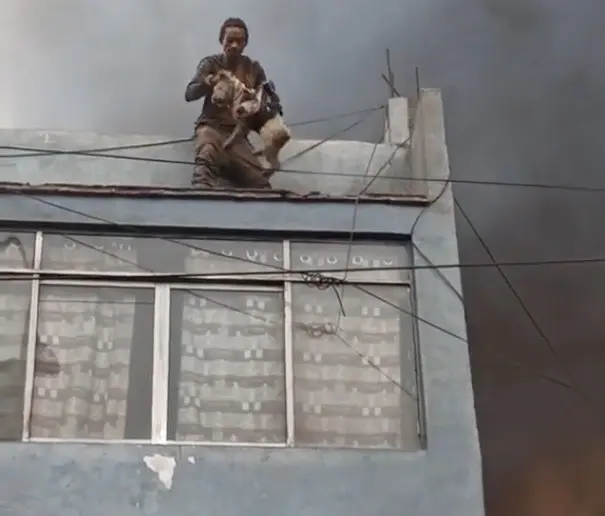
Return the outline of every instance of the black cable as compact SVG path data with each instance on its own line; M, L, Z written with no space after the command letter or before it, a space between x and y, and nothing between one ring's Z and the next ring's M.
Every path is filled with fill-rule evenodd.
M451 179L452 173L450 168L447 176L443 182L443 186L439 192L427 205L423 207L413 223L410 231L412 246L415 251L426 261L429 266L433 265L430 260L414 242L414 232L423 214L431 207L443 197L451 183ZM463 301L463 296L451 283L443 273L442 270L433 266L433 270L436 270L437 273L448 287L453 291L460 301Z
M286 122L289 127L298 127L320 123L332 121L339 119L346 118L357 115L378 111L384 109L386 105L382 104L375 107L352 111L330 116L292 123Z
M516 290L501 266L495 265L498 272L534 327L544 341L550 351L555 357L560 358L556 349L540 326L523 300ZM454 203L485 251L488 255L492 263L496 264L497 262L493 254L485 241L462 207L458 200L454 197Z
M382 301L389 305L394 306L401 311L416 319L457 339L466 342L466 340L448 330L426 320L411 312L403 310L403 309L376 295L366 290L361 285L353 285L358 289L373 297ZM605 259L599 259L565 260L560 260L549 262L513 262L508 265L519 265L523 264L528 265L539 265L560 263L585 263L598 261L602 263ZM43 200L40 201L67 211L74 211L77 213L90 219L97 219L99 218L85 213L76 211L60 205ZM502 263L495 262L492 257L492 264L467 264L467 265L483 267L490 265L498 267L502 265ZM188 245L177 240L176 243L189 247L212 253L213 254L218 254L222 257L225 257L222 254ZM101 219L103 222L118 226L122 228L129 227L113 221L109 221ZM465 265L463 264L448 264L440 267L443 268L460 267ZM253 261L237 257L229 257L232 258L251 262L257 265L257 263ZM411 266L407 268L435 268L433 267ZM141 229L135 226L131 228L138 232ZM406 267L398 267L394 269L406 269ZM322 275L326 273L326 271L322 271ZM255 316L246 313L245 315ZM73 275L69 277L73 280ZM360 269L364 271L369 269ZM232 309L234 307L226 307ZM392 270L394 268L388 268Z
M413 400L417 400L417 397L412 393L399 381L395 379L385 371L371 359L356 348L351 344L344 339L338 331L334 334L346 347L350 349L364 362L374 369L386 379L402 391Z
M344 305L344 296L345 284L349 270L349 262L354 240L359 203L362 196L380 175L382 171L386 169L391 163L399 150L408 143L410 139L408 138L402 143L396 146L389 157L377 171L370 181L364 186L356 196L349 239L345 261L345 270L341 289L339 293L337 285L334 285L334 292L340 305L336 325L336 330L338 333L340 329L341 317L346 317ZM364 179L369 173L374 157L379 145L379 140L374 145L364 173ZM406 393L411 394L404 389Z
M382 302L399 310L417 320L419 320L440 331L452 336L458 340L466 340L438 325L418 316L412 312L405 310L380 296L368 291L363 287L359 285L353 285L359 290ZM338 339L362 358L371 366L376 369L386 378L413 398L416 398L404 388L404 386L388 375L376 364L344 339L341 335L337 334ZM307 273L301 270L301 274L309 274L307 281L312 282L316 281L319 288L325 288L339 283L342 281L335 278L328 278L324 277L317 271L310 271ZM211 302L251 317L267 322L267 320L263 318L238 309L210 298L203 297ZM83 242L73 239L75 241L89 247L94 250L135 265L140 268L142 268L136 263L103 250L97 249ZM551 382L570 388L569 384L557 378L539 373L537 375ZM501 364L508 367L523 368L521 365L513 363ZM75 277L63 275L64 279L72 279ZM197 296L198 292L192 292L193 295ZM344 269L338 269L338 271L344 272ZM72 239L71 237L64 236L67 238ZM361 270L370 270L368 269L358 269Z
M398 382L389 375L372 360L346 341L337 331L336 336L340 341L386 378L408 395L415 399L415 397L399 382ZM307 279L308 284L316 286L321 289L332 286L335 287L338 282L337 278L331 278L316 272L314 275L310 274ZM194 290L188 289L185 291L197 298L204 299L230 310L267 322L268 320L237 308L217 301L201 294ZM66 237L76 243L83 244L88 247L95 247L68 236ZM197 249L224 257L221 253L214 252L197 248ZM110 254L113 256L128 263L133 263L132 261ZM241 259L244 261L248 261L256 265L257 263L251 260ZM183 242L177 241L177 243L190 247ZM92 218L92 215L81 213L81 214ZM104 221L108 224L115 221ZM145 269L137 264L136 264L137 267ZM43 275L38 273L39 278ZM75 277L70 276L71 280ZM228 257L231 258L239 258L237 257Z
M424 213L440 199L444 195L448 188L451 184L451 170L450 170L447 177L439 181L443 181L443 185L441 189L438 194L425 205L421 210L411 227L410 232L411 239L413 240L414 234L415 229L421 218Z
M92 151L71 150L67 151L59 150L49 150L26 147L8 146L2 146L3 149L10 150L33 151L34 154L25 155L23 154L18 155L10 154L0 155L0 158L6 158L8 159L17 157L22 158L49 155L69 155L137 161L147 163L158 163L194 166L196 162L188 160L180 160L135 156L130 156L110 154ZM286 162L296 159L329 141L349 131L364 122L374 112L385 107L383 105L369 110L365 110L368 114L358 120L320 140L312 144L286 159ZM160 142L155 144L141 144L130 146L128 148L140 148L160 145ZM248 164L255 168L259 166L258 163L248 162ZM118 147L110 148L110 150L120 150L127 147ZM174 140L170 143L180 142L183 140ZM280 168L275 171L285 170Z
M459 340L466 342L466 340L459 336L425 319L420 317L412 312L403 310L401 307L397 307L412 317L423 322L428 325L448 334ZM446 180L443 188L438 195L432 202L436 202L443 194L446 190L449 182ZM355 287L369 295L376 297L373 293L369 292L362 287L358 285L354 285ZM492 264L495 266L500 267L500 265L493 261L493 256L489 256L492 260ZM210 250L198 249L200 250L223 256L219 253L208 251ZM242 259L240 260L246 261L250 261L256 265L256 262L250 260ZM325 277L326 270L321 273L321 276ZM176 241L178 243L182 245L187 245L182 242ZM338 281L337 279L331 278L330 281ZM385 300L381 299L383 302L387 302L387 304L392 304ZM422 212L416 220L417 223ZM230 258L241 259L238 257L232 257ZM113 221L104 221L110 223ZM424 267L427 268L435 268L433 267ZM86 213L82 215L88 216ZM421 268L417 266L413 268ZM58 204L57 207L61 207ZM349 270L348 268L343 270ZM310 272L316 272L315 270ZM380 299L379 295L377 299ZM227 308L233 308L232 306ZM272 266L272 268L277 268L275 267ZM362 270L367 270L366 268ZM246 315L251 315L250 313ZM561 263L561 261L558 262Z
M430 321L425 319L410 311L405 310L398 306L380 297L361 286L353 284L355 288L389 305L394 307L413 318L426 324L461 341L466 342L466 340L458 335ZM339 283L343 283L342 280L326 277L325 274L330 272L325 271L299 271L303 276L308 273L307 281L311 282L316 281L323 287L324 285L333 286ZM491 260L491 264L466 264L466 266L476 266L483 267L491 265L497 267L502 275L503 271L499 268L503 265L541 265L548 264L548 262L511 262L507 264L497 262L487 247L486 250ZM464 264L452 265L436 266L432 265L426 266L413 266L407 267L408 269L433 269L458 267L464 267ZM593 263L596 261L605 262L605 259L597 259L595 260L572 260L570 261L560 260L549 262L554 264L575 263ZM252 317L257 318L254 314L250 314L242 311L234 307L217 302L215 300L200 296L201 297L223 306L228 309L236 311ZM569 387L571 385L558 379L543 375L539 375L543 378L558 384ZM517 294L516 296L524 308L531 320L537 325L537 323L523 302ZM340 340L358 354L361 353L348 343L339 335L337 335ZM540 330L540 332L549 344L551 349L557 357L556 351L544 333ZM381 371L381 374L386 375L376 364L371 365L371 361L368 357L364 357L369 364ZM404 390L409 395L411 394L392 378L390 379L393 383ZM209 250L199 249L200 250L224 257L224 255ZM388 270L402 270L407 268L405 267L389 267ZM503 276L509 286L514 292L514 289L506 277L507 276ZM469 224L472 224L464 212L463 215ZM256 265L254 261L241 258L242 261L248 261ZM445 186L437 197L441 196L447 186ZM340 269L340 271L352 271L348 267L344 269ZM198 292L191 291L192 295L199 296ZM371 269L359 269L362 270L375 270L381 268L373 268ZM455 200L457 207L461 209L459 203ZM183 242L175 241L183 246ZM478 233L476 234L485 245ZM261 320L266 321L264 318L257 317ZM240 257L228 257L237 259ZM176 277L182 277L181 274ZM315 274L314 278L311 274ZM93 248L94 246L89 246ZM117 258L122 258L115 256Z
M0 149L23 152L21 154L1 154L0 158L14 158L41 157L53 155L85 155L89 154L93 156L97 153L103 153L115 151L142 149L168 146L192 141L192 137L183 138L138 144L123 144L115 146L87 149L74 149L70 150L52 149L46 149L34 147L13 145L6 145L0 146Z
M485 242L455 197L452 196L454 202L487 253L493 265L498 271L539 334L545 342L553 355L561 362L560 358L554 346L543 331L522 299L504 272L501 264L496 261L494 256ZM413 241L414 231L422 215L443 196L452 183L450 170L448 176L445 180L442 188L436 196L420 212L413 224L410 232ZM540 374L537 376L569 389L576 394L584 395L573 386L571 382L567 382L549 375ZM459 340L467 341L466 339L462 339L448 330L426 320L422 320L415 314L409 314L413 317L436 329L445 333ZM432 268L437 271L446 284L462 302L463 299L462 294L457 290L439 269L433 266ZM415 249L428 263L431 267L431 262L421 250L413 243ZM567 377L571 379L572 377L571 373L563 366ZM508 364L508 366L518 368L518 364ZM372 295L371 293L366 291L367 295ZM387 300L383 300L389 304Z
M11 150L31 150L37 152L33 154L0 154L0 158L8 159L55 155L70 155L139 161L144 162L194 166L196 164L192 161L137 156L119 155L99 153L94 150L76 151L48 150L37 148L6 146L0 146L0 149ZM605 187L527 182L494 181L450 178L448 181L453 184L461 184L487 186L498 186L524 188L546 189L592 193L605 193ZM364 174L354 174L343 172L331 172L311 170L279 168L276 172L306 175L335 176L351 178L364 177ZM396 181L443 182L444 179L411 177L387 175L382 174L380 178ZM142 144L137 147L153 146L157 144ZM119 151L122 148L114 148Z
M570 381L569 383L573 385L574 379L565 362L552 342L541 327L524 301L502 268L497 262L489 247L457 199L454 196L454 203L460 213L465 220L492 262L494 263L498 272L533 326L544 342L552 355L558 361L560 366ZM574 392L586 399L590 399L587 395L574 387Z
M599 263L605 263L605 258L592 258L590 259L580 259L485 263L451 264L437 264L402 266L394 266L359 268L313 269L295 269L287 270L271 265L263 265L268 268L273 268L277 271L234 271L211 273L160 273L153 271L139 276L131 274L120 278L126 281L130 280L138 282L152 279L158 281L199 280L209 280L225 278L237 281L250 277L254 280L267 276L275 276L278 272L300 275L304 282L310 283L317 282L324 284L335 281L339 284L358 284L325 275L338 273L400 271L456 269L506 267L523 266L521 267L563 265L583 265ZM51 280L66 279L93 280L103 274L90 271L83 271L76 274L67 274L60 271L30 269L28 270L4 271L0 272L0 281L20 280L32 276L40 276L44 279ZM97 248L92 245L83 243L85 247L129 263L126 259ZM231 257L214 252L213 253L227 259L240 259L244 261L249 261L245 258ZM141 268L137 263L131 262L136 266ZM256 265L259 263L250 261Z
M91 153L101 153L115 151L163 147L178 144L191 142L193 137L163 140L157 142L138 144L130 144L82 150L63 150L41 149L22 146L0 146L1 149L19 151L26 153L17 155L12 154L8 155L0 155L0 158L5 157L36 157L57 154L73 154L77 155ZM336 120L362 114L369 113L384 109L384 103L375 107L341 113L335 115L302 121L300 122L286 123L290 127L297 127Z
M410 311L404 309L400 306L366 289L360 285L352 285L357 289L374 298L413 318L414 320L419 321L443 333L467 344L468 340L439 325L425 319ZM571 391L577 395L578 391L571 383L548 374L533 370L517 362L512 362L504 359L495 361L495 364L500 366L523 370L532 375L545 380L556 385L563 387Z
M376 108L359 119L345 127L338 130L332 133L326 137L312 144L300 151L289 157L285 159L282 163L286 163L294 160L322 145L331 140L348 132L355 127L366 121L376 110ZM385 106L381 106L377 109L383 109Z
M343 280L346 281L348 272L348 268L350 259L350 255L352 250L355 233L359 202L362 194L362 189L356 197L353 212L351 227L345 260L345 268ZM346 316L344 304L342 297L344 294L344 282L340 293L335 285L334 291L340 305L340 308L336 325L337 331L340 326L340 320L341 316ZM380 142L376 142L373 147L364 174L364 180L369 173L374 157ZM383 169L379 169L377 174Z
M357 215L360 200L362 196L369 188L380 176L381 172L387 168L392 162L399 150L408 144L410 137L403 142L395 146L395 147L388 159L384 162L371 179L360 191L355 198L352 225L349 237L345 266L344 279L346 280L348 270L348 265L355 235ZM377 142L374 147L367 165L364 177L368 175L374 156L379 144Z
M442 280L458 298L463 303L463 295L459 292L445 275L439 267L435 265L421 249L414 243L411 243L414 249L423 259L428 264L428 268L435 270L438 275Z

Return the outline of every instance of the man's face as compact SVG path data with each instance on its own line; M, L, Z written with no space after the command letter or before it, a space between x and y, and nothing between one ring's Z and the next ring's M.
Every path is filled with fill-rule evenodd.
M222 43L224 52L227 57L231 59L238 57L242 54L246 44L246 32L243 28L228 27L225 31Z

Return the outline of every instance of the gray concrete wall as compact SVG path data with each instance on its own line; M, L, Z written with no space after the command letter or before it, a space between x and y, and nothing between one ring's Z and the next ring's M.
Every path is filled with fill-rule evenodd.
M165 144L161 142L175 142L174 136L120 135L15 129L11 130L0 130L0 177L0 181L21 182L36 184L63 183L97 185L109 184L122 185L189 187L192 172L193 148L189 141ZM282 151L282 171L276 173L272 181L273 187L303 194L315 191L331 195L357 195L378 172L378 177L367 190L367 194L384 194L405 196L422 194L421 183L404 179L414 176L409 161L408 148L401 145L409 137L407 99L399 98L389 101L390 128L384 143L378 145L368 142L332 140L325 141L293 139ZM95 150L97 155L51 154L41 155L36 150L81 152ZM115 149L121 146L131 147L120 150Z
M303 516L480 516L484 515L480 453L476 426L459 270L450 267L441 277L435 269L414 270L415 299L418 321L419 348L427 449L416 453L322 450L277 450L109 444L103 445L11 443L0 444L0 515L72 516L201 515L239 516L243 514ZM366 204L361 229L370 233L393 232L412 239L416 265L459 263L455 230L441 97L439 91L425 90L421 97L422 134L418 143L423 153L417 164L434 182L428 183L429 198L438 200L423 207ZM210 222L198 217L199 230L221 223L228 216L248 223L241 228L261 230L281 224L281 229L324 229L336 233L350 233L353 216L352 203L309 203L310 208L301 210L301 204L255 201L254 216L245 201L187 200L190 220L210 205L217 216ZM10 197L11 209L27 211L33 202L47 206L47 213L30 211L30 220L72 216L83 222L91 211L121 224L156 227L166 218L168 199L147 199L144 217L135 218L136 209L125 206L139 201L115 198L39 195L37 201L26 193ZM118 173L107 160L97 174L102 179ZM80 215L63 209L66 202L81 202ZM0 209L0 220L10 220L10 213ZM277 213L284 217L281 223L275 222ZM0 207L10 198L2 196Z

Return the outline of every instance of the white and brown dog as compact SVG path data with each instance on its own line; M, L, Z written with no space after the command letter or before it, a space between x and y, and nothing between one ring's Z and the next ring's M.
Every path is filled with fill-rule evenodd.
M263 141L264 148L257 151L257 155L264 157L267 163L267 169L274 171L280 168L278 156L281 150L291 138L291 133L280 113L271 109L266 109L267 105L265 97L266 93L263 86L255 90L249 88L232 73L226 70L222 70L211 76L209 83L214 87L211 100L214 105L230 108L233 118L238 122L235 128L223 145L226 150L236 138L250 130L257 132Z

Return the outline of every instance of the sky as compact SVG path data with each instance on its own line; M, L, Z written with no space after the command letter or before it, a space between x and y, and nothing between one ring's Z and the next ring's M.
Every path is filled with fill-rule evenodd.
M377 106L385 101L388 89L379 76L385 71L385 49L390 48L396 86L403 95L415 94L414 68L419 67L421 86L442 88L453 180L537 182L605 187L601 171L605 155L600 139L605 112L605 3L600 0L339 0L224 0L215 3L195 0L3 0L0 27L0 126L109 132L134 132L188 136L200 105L183 103L184 88L201 56L219 51L218 28L226 16L242 16L252 32L248 53L261 61L281 93L288 121L294 122ZM603 411L602 336L604 265L527 267L506 271L555 351L543 340L495 269L463 271L478 416L484 456L490 515L524 514L527 509L499 503L504 493L526 491L539 466L564 449L576 462L590 452L576 450L577 442L590 443L600 431L593 416ZM498 260L546 260L605 256L605 238L596 229L605 216L604 194L528 188L456 184L453 191ZM487 255L463 219L458 217L461 261L488 261ZM296 136L323 138L350 120L298 128ZM380 135L381 120L372 119L345 137L372 141ZM570 370L575 389L566 389L543 379L543 373L564 378ZM524 365L519 370L502 366L496 356ZM578 392L591 393L589 406L579 401Z

